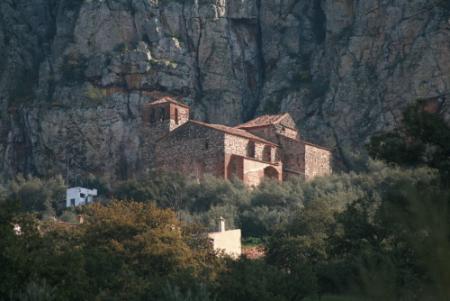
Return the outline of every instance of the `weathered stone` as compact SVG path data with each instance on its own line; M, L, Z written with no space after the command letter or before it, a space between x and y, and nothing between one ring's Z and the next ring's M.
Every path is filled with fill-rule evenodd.
M419 0L406 1L342 0L331 1L289 0L229 0L171 1L145 0L73 1L17 0L0 2L0 175L12 176L18 172L45 175L62 173L74 178L90 173L115 177L125 177L138 170L140 155L146 149L141 111L143 103L156 99L151 93L159 92L189 98L194 118L231 125L235 125L267 112L290 111L306 138L333 147L340 159L345 159L347 150L358 149L373 133L396 126L405 106L416 99L448 95L450 84L450 13L440 2ZM449 105L442 105L441 113L450 118Z
M257 186L266 178L276 179L280 181L291 176L297 176L309 180L317 177L331 174L331 166L332 156L330 151L301 140L294 123L289 114L285 114L260 117L234 128L215 124L210 124L189 120L188 109L183 105L167 97L145 105L144 119L152 137L162 136L154 142L154 152L155 157L152 167L161 170L191 175L199 180L206 175L210 175L227 179L237 178L243 181L247 186Z

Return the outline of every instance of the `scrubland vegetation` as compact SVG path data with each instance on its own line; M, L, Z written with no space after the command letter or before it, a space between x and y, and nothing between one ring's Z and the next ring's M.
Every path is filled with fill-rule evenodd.
M229 182L209 177L199 184L176 174L153 173L144 178L109 184L92 176L77 183L100 188L102 202L80 208L65 210L64 193L67 184L61 178L43 179L19 176L0 187L0 300L165 300L169 301L300 300L450 300L450 194L448 177L450 149L449 128L441 119L412 107L407 111L403 128L375 136L367 148L373 158L359 165L358 171L345 172L307 182L297 178L284 183L266 182L252 191L237 181ZM243 258L236 261L217 256L208 243L207 232L214 229L218 216L225 217L229 227L242 229L245 242L264 246L266 257L254 260ZM78 224L75 217L82 213L86 222ZM14 232L14 224L21 224L21 235ZM54 222L53 215L66 222Z

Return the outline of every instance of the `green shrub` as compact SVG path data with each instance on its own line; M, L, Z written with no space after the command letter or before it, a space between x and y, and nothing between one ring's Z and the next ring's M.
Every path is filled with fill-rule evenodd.
M33 177L26 177L19 175L9 183L8 192L8 198L19 201L23 210L30 212L36 211L48 215L55 215L55 213L60 213L65 207L65 194L67 187L63 179L59 176L45 180Z
M48 286L45 280L40 283L37 283L33 281L27 284L23 292L19 293L17 297L18 301L51 301L56 300L55 292L55 288Z
M163 301L213 301L218 300L213 296L207 290L206 286L202 285L197 288L194 285L194 290L189 289L187 292L183 293L177 286L167 285L163 291L163 295L160 300Z

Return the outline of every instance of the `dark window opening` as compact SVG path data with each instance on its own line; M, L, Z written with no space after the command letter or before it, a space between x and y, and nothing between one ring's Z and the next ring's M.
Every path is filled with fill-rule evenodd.
M271 147L266 145L265 147L264 145L263 154L263 160L269 162L273 161L272 160L272 149Z
M163 121L165 120L165 116L166 112L164 108L161 108L160 111L159 117L159 121Z
M84 193L80 193L80 197L83 198L87 197L86 196Z
M174 113L175 124L177 124L178 126L179 122L179 113L177 108L175 108Z
M208 150L209 148L209 142L207 139L205 142L205 149Z
M268 168L264 169L264 174L266 178L273 179L278 179L279 177L279 173L275 168L271 167L266 167Z
M71 206L75 206L75 199L70 199Z
M149 121L150 123L154 123L155 121L155 110L153 109L150 110Z
M274 149L274 160L276 161L280 161L280 154L278 150L279 149Z
M248 142L247 147L247 156L253 158L255 158L255 143L253 141L249 141L251 142Z

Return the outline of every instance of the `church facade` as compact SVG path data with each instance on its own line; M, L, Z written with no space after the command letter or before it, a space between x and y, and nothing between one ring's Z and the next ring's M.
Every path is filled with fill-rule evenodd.
M143 118L153 137L157 137L154 148L154 168L161 170L182 173L200 179L206 175L210 175L227 179L237 178L243 181L246 185L257 186L266 178L282 181L292 176L300 176L307 180L317 177L331 174L332 153L329 149L309 143L302 139L294 121L288 113L276 115L265 115L235 127L231 127L219 124L210 124L190 119L189 107L169 97L165 97L145 105Z

